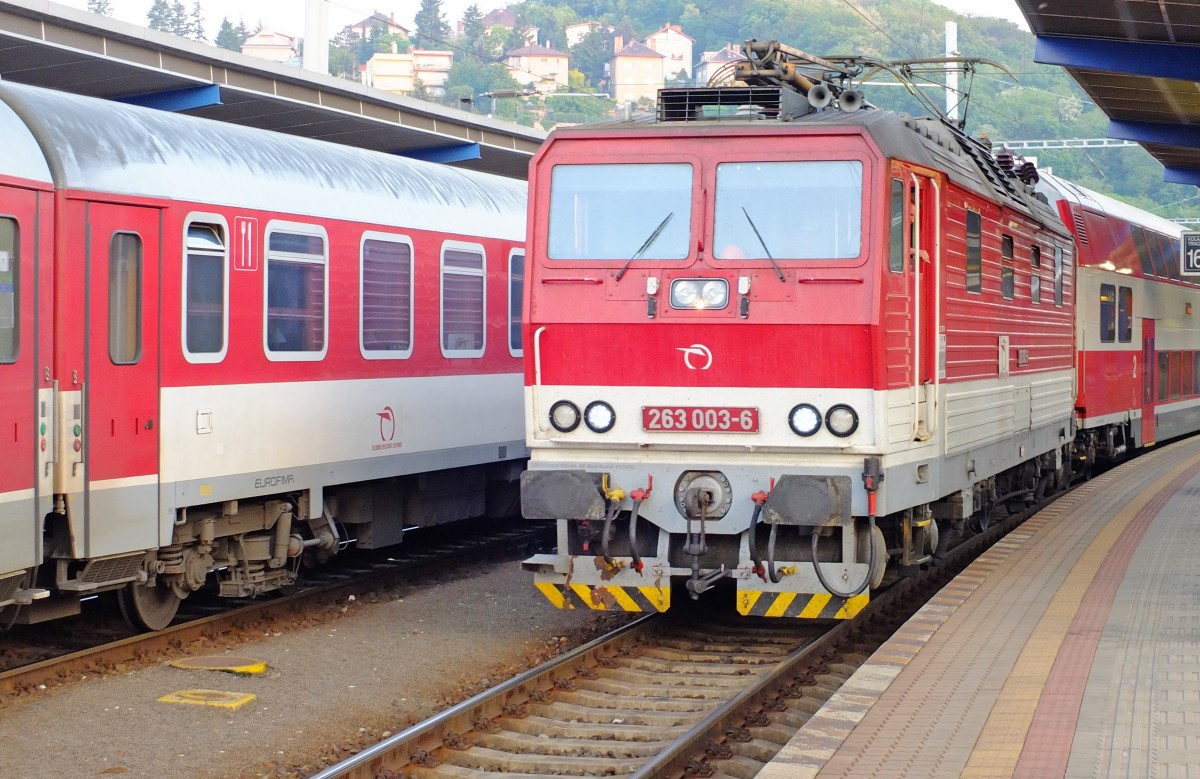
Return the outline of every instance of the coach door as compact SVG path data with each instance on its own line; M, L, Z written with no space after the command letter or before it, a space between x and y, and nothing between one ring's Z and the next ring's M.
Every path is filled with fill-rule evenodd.
M1141 361L1142 365L1142 421L1141 425L1142 445L1154 444L1156 437L1155 411L1156 393L1157 356L1155 349L1155 320L1146 319L1142 320L1143 350Z
M49 429L51 423L48 390L48 376L38 372L48 369L49 352L43 347L51 326L43 304L49 301L48 290L42 293L38 284L49 282L39 274L37 207L39 195L31 190L0 188L0 602L11 596L11 574L36 566L40 561L41 517L48 511L51 488L45 465L51 455L53 437L39 428L44 421Z
M153 209L94 203L88 205L88 300L87 361L83 412L87 433L86 461L87 555L96 556L158 546L158 483L159 393L158 320L160 211Z

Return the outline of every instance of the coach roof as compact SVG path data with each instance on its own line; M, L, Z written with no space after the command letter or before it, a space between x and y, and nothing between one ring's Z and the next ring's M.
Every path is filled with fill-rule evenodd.
M47 184L51 183L51 174L38 143L25 125L7 105L0 103L0 137L5 138L6 152L3 164L0 168L0 175L36 181Z
M445 231L495 236L518 240L524 239L525 182L303 138L0 81L0 97L23 121L45 154L56 188L181 200Z

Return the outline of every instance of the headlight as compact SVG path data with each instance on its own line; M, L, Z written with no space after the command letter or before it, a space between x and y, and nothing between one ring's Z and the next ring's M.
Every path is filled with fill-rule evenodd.
M550 408L549 417L552 426L560 432L567 433L578 427L581 417L578 407L572 403L564 400L555 402Z
M691 308L699 298L700 293L699 286L696 281L690 280L678 280L672 283L671 290L671 303L674 308Z
M729 285L726 279L681 279L672 282L670 299L672 307L677 308L712 309L722 309L728 304L729 296Z
M850 406L843 404L838 404L829 409L825 417L825 422L831 433L840 437L847 437L854 433L859 423L857 413Z
M811 404L803 403L795 406L789 413L789 424L794 433L803 437L813 436L821 427L821 416L819 410Z
M584 420L589 429L597 433L605 433L612 429L615 423L615 412L610 405L602 401L594 401L587 406L584 413Z

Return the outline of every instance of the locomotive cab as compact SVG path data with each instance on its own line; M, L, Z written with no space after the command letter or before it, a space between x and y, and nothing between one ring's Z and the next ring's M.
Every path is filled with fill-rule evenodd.
M976 165L946 128L881 111L836 110L784 117L782 97L772 118L707 119L700 109L683 113L696 121L671 122L671 100L663 96L657 124L555 131L531 166L525 413L531 460L521 487L525 515L559 520L558 550L526 561L540 590L557 606L640 611L669 608L673 580L695 598L726 578L735 582L738 612L749 615L846 618L861 610L892 557L902 570L928 562L938 547L938 518L959 527L976 509L981 491L994 496L1009 489L992 478L1032 461L1022 485L1062 466L1060 452L1071 434L1070 318L1054 311L1051 339L1016 346L1043 352L1053 375L1028 372L1028 351L1016 361L1008 335L985 333L956 342L947 330L972 318L972 262L1003 253L1002 218L1011 221L1023 243L1044 229L1062 244L1062 224L1026 187L1005 207L983 201L977 192L954 192L954 175ZM1002 438L990 432L988 404L1000 397L1014 415ZM998 297L1007 300L1012 277L997 266ZM963 360L947 365L947 340ZM1041 409L1030 411L1036 386ZM947 393L947 375L961 385Z

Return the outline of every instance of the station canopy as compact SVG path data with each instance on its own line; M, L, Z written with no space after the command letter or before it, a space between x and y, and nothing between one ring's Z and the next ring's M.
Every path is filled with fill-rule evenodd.
M1165 182L1200 185L1200 3L1190 0L1016 0L1036 38L1035 62L1063 66L1110 120L1108 136L1139 143L1166 167Z
M44 0L0 0L0 79L143 105L239 124L525 179L529 161L547 134L539 130L371 88L357 83L251 57Z

